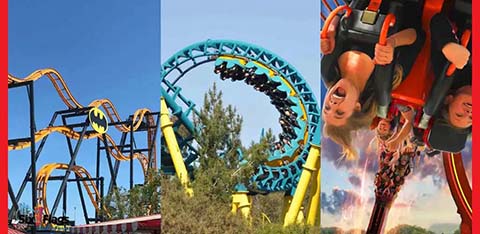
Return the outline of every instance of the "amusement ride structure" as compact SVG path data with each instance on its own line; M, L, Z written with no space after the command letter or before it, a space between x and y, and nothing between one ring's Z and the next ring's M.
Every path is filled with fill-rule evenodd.
M377 111L377 116L384 118L388 116L393 117L400 115L397 105L411 106L415 112L414 131L422 133L422 143L430 148L441 152L447 181L453 198L456 204L462 220L461 227L461 233L471 233L472 211L472 192L463 163L461 151L465 145L466 135L458 136L465 141L453 146L447 146L434 137L433 131L441 132L442 137L446 138L449 134L453 135L449 129L438 127L433 119L429 123L429 130L421 129L420 123L426 102L431 90L437 89L440 82L434 81L433 73L430 64L430 21L433 15L441 11L444 4L444 0L424 0L422 6L422 27L426 33L427 39L410 73L404 81L394 90L383 87L379 89L389 92L377 101L384 109ZM367 230L368 234L383 233L389 211L397 195L412 169L410 165L414 158L418 156L422 149L417 146L413 152L402 153L395 162L391 162L395 158L392 153L382 152L379 156L379 167L375 180L375 203ZM353 9L343 1L331 0L322 0L323 6L321 16L323 29L321 37L326 39L328 27L335 16L345 12L340 23L347 28L346 33L365 35L376 40L369 43L385 44L390 28L395 24L396 19L394 13L378 16L378 22L374 24L365 21L358 16L364 11L376 11L381 4L382 0L371 0L368 9ZM448 64L444 69L444 75L436 80L451 79L455 72L455 66ZM471 11L471 6L460 1L456 2L461 2L453 7L459 7L465 12ZM466 46L470 38L470 31L466 30L462 36L461 43ZM377 72L375 82L389 79L385 76L379 76ZM376 64L375 72L386 68ZM357 29L362 27L372 29L368 32ZM350 43L355 43L355 37L348 37ZM390 166L392 163L396 165L393 171ZM337 44L343 43L337 40Z
M207 40L189 46L179 51L165 61L162 65L161 92L162 97L161 116L162 139L161 152L161 170L166 174L177 175L185 187L186 192L193 196L193 191L188 187L189 171L194 170L194 163L198 156L197 144L195 140L197 128L193 123L193 115L198 115L195 105L183 92L178 83L185 74L199 66L210 64L213 73L217 73L221 80L242 81L257 91L261 92L268 96L280 115L279 122L283 131L279 134L279 141L274 144L267 161L256 169L250 180L249 184L238 185L232 201L232 211L236 212L238 208L246 217L250 214L251 200L250 196L260 193L285 192L285 225L293 224L299 220L301 207L310 183L311 198L308 209L307 223L313 225L319 217L320 201L320 125L321 119L319 106L312 90L300 73L289 63L273 53L258 46L239 41L221 40ZM169 118L171 113L176 118ZM179 129L186 129L186 132Z
M65 216L68 204L66 190L68 182L76 183L82 207L83 215L86 223L103 221L109 214L104 203L104 194L110 194L117 185L117 179L122 161L129 163L129 173L123 173L129 176L129 188L134 187L134 161L139 161L142 169L141 173L146 177L148 170L157 168L156 149L156 138L160 116L158 112L153 112L148 109L139 109L129 116L126 120L122 120L111 101L107 99L96 99L86 106L81 105L73 96L61 75L55 69L42 69L34 72L24 78L18 78L9 74L8 79L9 89L25 87L28 93L30 122L30 133L26 138L9 139L8 144L9 151L29 148L31 153L30 164L19 190L15 193L9 179L8 191L12 206L9 212L9 219L14 218L19 210L18 204L28 183L32 184L31 207L35 210L36 216L55 215L63 197L62 215ZM45 128L37 131L35 121L35 104L34 85L41 77L48 78L56 90L67 109L54 112L50 122ZM65 162L52 163L41 166L38 171L37 162L50 134L58 134L65 134L67 147L62 153L66 152ZM92 174L76 162L82 142L91 139L97 139L96 156L90 156L95 164L96 171ZM51 181L61 181L61 185L52 205L47 204L47 184ZM118 131L121 136L120 142L116 143L113 137L106 133L110 126L113 131ZM108 172L101 171L101 151L105 152ZM84 191L95 210L95 215L88 214ZM146 135L146 148L137 148L137 143L143 135ZM56 171L64 171L64 175L58 176L51 175ZM109 173L109 182L104 179L104 173ZM49 225L47 223L41 223L35 226ZM105 192L104 185L108 182L108 187ZM37 228L33 226L33 234ZM70 179L72 173L76 176Z

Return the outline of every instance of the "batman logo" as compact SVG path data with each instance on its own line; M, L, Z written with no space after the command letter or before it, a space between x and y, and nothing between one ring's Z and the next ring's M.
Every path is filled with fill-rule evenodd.
M90 123L93 129L97 132L101 134L105 133L108 129L108 122L106 117L104 113L99 109L95 107L90 110L88 115Z

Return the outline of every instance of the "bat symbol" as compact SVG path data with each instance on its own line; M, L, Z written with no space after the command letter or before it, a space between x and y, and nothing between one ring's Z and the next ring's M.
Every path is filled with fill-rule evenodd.
M107 131L108 127L108 123L104 113L99 109L97 108L92 108L89 113L89 118L92 128L96 131L100 133L104 133Z

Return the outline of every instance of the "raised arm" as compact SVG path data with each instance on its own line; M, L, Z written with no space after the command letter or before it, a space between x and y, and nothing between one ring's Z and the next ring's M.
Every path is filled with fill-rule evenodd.
M412 123L414 115L413 109L409 108L405 108L405 110L401 112L401 114L404 119L404 124L403 124L401 129L394 134L386 143L386 146L389 151L394 151L398 150L401 144L408 136L412 129Z

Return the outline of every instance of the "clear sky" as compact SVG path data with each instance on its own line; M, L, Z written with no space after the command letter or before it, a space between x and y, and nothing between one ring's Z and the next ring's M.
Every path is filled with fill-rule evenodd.
M86 106L95 99L109 98L114 104L124 120L138 108L149 108L154 111L159 111L160 50L160 1L74 1L48 0L46 1L9 1L9 73L19 77L24 77L38 69L51 67L57 69L64 78L72 93L80 103ZM48 79L43 78L35 83L35 113L37 130L46 127L54 111L66 108ZM24 137L29 136L27 92L25 88L9 89L9 138ZM59 134L54 134L49 137L37 164L37 169L47 163L59 162L68 163L68 150L65 137ZM9 153L9 178L16 193L29 166L30 149L26 149ZM96 140L90 140L83 143L77 158L77 164L82 165L94 175L96 148ZM67 214L71 220L76 217L77 223L85 223L81 214L81 208L75 184L68 184L68 206ZM50 182L47 190L49 207L52 207L60 182ZM121 186L128 187L128 163L122 163L118 182ZM135 183L143 183L139 162L135 162ZM21 201L31 205L31 186L27 186ZM109 180L104 153L102 153L102 174ZM117 142L121 139L114 129L109 131ZM94 217L93 206L87 201L90 217ZM145 138L137 138L137 143L141 145ZM53 175L61 175L65 172L57 172Z
M174 1L162 1L161 11L162 17L162 48L162 62L178 51L194 43L210 39L227 39L243 41L260 46L278 55L290 63L300 72L310 85L318 99L320 91L319 78L319 41L320 21L319 17L320 1L291 1L287 0L273 1L258 1L250 0L239 2L232 2L217 0L197 1L178 0ZM239 82L235 83L228 81L222 82L217 75L213 73L213 63L199 67L186 75L181 84L185 95L196 102L197 106L201 106L203 102L203 95L215 81L224 93L224 102L235 106L244 119L244 125L242 139L244 143L259 139L262 128L272 128L276 134L281 131L278 121L279 114L271 103L266 95L254 91L252 87Z

